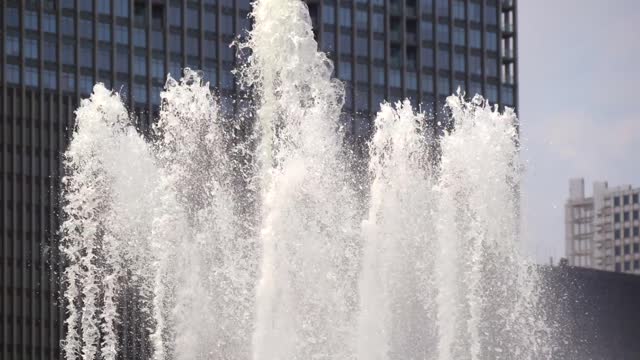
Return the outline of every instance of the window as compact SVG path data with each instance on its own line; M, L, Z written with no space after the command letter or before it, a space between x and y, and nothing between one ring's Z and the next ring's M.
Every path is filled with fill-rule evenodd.
M358 89L355 93L356 106L357 110L361 111L363 112L368 111L369 105L369 98L368 93L366 89Z
M421 82L422 80L421 87L423 92L429 93L433 93L433 86L434 88L433 80L433 76L429 74L423 74L422 77Z
M620 221L620 213L615 213L614 216L614 223L619 223Z
M639 215L640 215L638 210L633 210L633 220L637 220L639 219Z
M630 261L625 261L624 264L624 269L625 271L629 271L630 269Z
M164 68L163 59L153 58L151 64L151 69L152 77L159 79L162 79L164 76Z
M621 247L619 246L615 246L614 249L615 256L620 256L621 254Z
M498 98L498 90L496 85L492 84L487 84L486 87L486 98L492 103L496 103Z
M352 23L351 22L351 9L349 8L341 7L340 10L339 14L340 18L340 25L343 26L347 27L351 27Z
M360 82L365 82L366 84L369 80L368 71L368 66L365 64L356 64L356 80Z
M73 18L62 16L60 22L61 20L61 27L62 33L63 35L72 36L75 34L75 22Z
M26 10L24 13L25 18L24 19L24 23L25 29L36 30L38 30L38 16L36 12L34 11Z
M359 56L367 56L368 54L368 38L358 37L355 42L356 48L356 54Z
M208 58L209 59L215 59L217 55L217 43L215 40L205 39L203 45L204 56Z
M188 55L193 56L199 56L199 38L188 35L186 38L186 51Z
M624 220L626 222L630 220L630 213L627 211L626 210L623 214Z
M421 20L421 28L422 40L425 41L433 41L433 24L432 22L427 20L423 20L422 22Z
M200 27L200 19L198 9L190 8L192 7L187 7L186 12L186 20L187 28L194 29L199 29Z
M31 67L25 67L24 72L24 79L25 85L34 87L38 87L39 85L39 78L38 69Z
M440 95L447 96L451 94L450 82L450 78L447 76L440 76L438 79L438 91Z
M93 67L93 44L82 44L79 49L79 63L81 66L88 67Z
M481 59L479 55L474 55L472 54L469 59L469 63L471 74L478 75L482 75L482 66Z
M6 55L15 56L19 56L20 54L20 46L18 37L16 36L7 35L5 38L5 49Z
M374 66L373 69L373 81L375 85L384 85L385 83L385 71L383 67L379 66Z
M620 263L616 263L615 266L615 271L617 272L621 272L621 265Z
M443 16L447 16L449 13L449 0L436 0L437 12L437 14Z
M502 100L504 105L512 105L514 104L513 93L513 87L504 85L502 88Z
M628 228L624 228L623 234L624 238L629 238L630 236L630 229Z
M497 8L495 5L487 4L485 8L485 23L489 25L497 25L497 21L498 15Z
M453 5L453 13L454 19L459 19L464 20L465 18L465 2L462 0L454 0Z
M457 72L465 72L465 54L463 53L455 53L454 56L454 70Z
M634 260L633 262L634 266L634 269L640 269L640 260Z
M380 32L384 32L384 15L380 13L374 12L372 15L372 25L373 31Z
M335 10L334 6L328 4L324 4L322 14L323 12L323 22L326 24L335 24Z
M620 206L620 197L616 196L613 198L614 204L615 208L616 207Z
M56 62L57 60L56 55L57 57L57 42L53 41L44 41L43 48L43 52L44 52L43 56L45 61Z
M486 33L486 45L488 50L497 52L498 48L498 42L497 33L490 31Z
M434 52L432 48L422 48L421 52L422 52L421 56L422 66L433 67L434 65Z
M134 46L142 47L146 47L146 33L145 29L135 28L133 30L133 40Z
M81 38L89 39L93 39L93 25L92 21L83 19L79 19L79 25L80 29L79 34Z
M173 5L175 4L171 4L168 13L168 21L169 25L179 27L182 25L182 9L180 5L179 4Z
M141 76L145 76L147 75L146 66L146 59L144 56L140 55L135 55L133 61L133 70L135 74L136 75Z
M340 61L338 71L339 75L338 75L340 79L347 81L349 81L352 79L351 70L352 72L351 64L350 62L342 61Z
M469 17L471 21L480 22L481 22L481 6L479 3L471 2L469 4Z
M222 31L224 34L233 35L234 33L233 17L232 16L227 14L223 14L221 19Z
M640 228L638 226L634 226L633 229L633 236L636 237L640 235ZM639 244L634 244L634 249L638 247L636 246ZM633 251L637 252L637 250L635 250Z
M43 72L43 86L48 89L55 90L57 89L57 81L56 72L51 70L46 70L46 68Z
M137 83L135 83L133 87L133 97L136 102L141 103L146 103L147 101L147 90L146 85Z
M466 36L464 28L458 27L457 26L453 28L453 43L456 45L460 46L464 46L466 43Z
M97 9L98 13L103 14L110 14L110 5L111 1L97 1Z
M116 25L115 28L115 39L116 43L125 45L129 43L129 39L128 28L124 26Z
M68 72L63 72L61 77L60 78L60 88L62 88L62 90L69 91L76 91L76 74Z
M430 14L433 12L433 0L419 0L422 6L422 9L425 13Z
M342 33L340 35L340 51L342 54L351 55L352 51L351 37L349 33L346 34Z
M217 16L215 10L205 9L204 16L203 20L207 30L210 30L216 32Z
M93 85L93 79L91 76L85 75L81 75L80 78L79 87L80 92L86 94L90 94L92 93Z
M116 71L124 73L128 73L129 71L129 58L128 49L119 49L117 50L116 59Z
M639 193L638 195L637 193L632 195L632 200L633 204L638 204L639 202Z
M385 54L385 44L383 40L378 39L374 39L372 45L373 57L376 59L384 59Z
M488 57L486 63L486 72L487 76L493 77L497 77L498 75L498 63L496 58L494 58Z
M97 64L98 68L102 70L106 70L110 71L111 69L111 53L109 48L99 48L98 51Z
M482 87L480 83L476 81L472 81L469 86L469 95L472 97L476 95L481 95L482 93Z
M335 51L335 34L331 31L325 31L322 36L322 50L327 52L331 52Z
M406 75L406 85L407 89L417 91L418 89L418 85L417 76L415 72L407 72Z
M389 75L389 82L391 87L395 87L399 88L402 86L401 83L401 78L402 78L401 74L401 70L395 69L391 69Z
M43 16L43 28L44 32L51 33L56 33L57 26L56 25L56 19L55 15L46 13Z
M99 23L97 25L97 36L98 40L108 42L112 41L111 40L111 29L109 24Z
M438 54L438 67L441 69L449 70L450 68L450 55L448 51L446 50L439 49Z
M10 64L5 64L5 73L6 81L10 83L17 84L19 84L21 76L20 75L20 69L18 65Z
M476 29L471 29L470 32L470 44L472 48L480 49L482 45L481 44L481 31Z
M129 17L129 9L130 1L128 0L114 0L115 4L115 12L117 16L124 17Z
M91 1L79 1L77 2L80 11L92 12L93 10L93 2Z
M5 22L8 27L19 27L20 25L20 18L19 12L17 8L9 7L7 7L5 13Z
M614 232L614 239L620 239L620 237L621 233L619 229L615 229Z
M629 195L624 195L623 198L623 205L628 205L629 203Z
M75 65L75 47L73 44L69 43L64 43L61 52L61 56L63 64L70 65Z
M438 24L437 29L437 38L438 42L445 43L449 43L449 24L444 23L446 24Z
M357 10L356 13L356 24L357 28L365 30L368 28L368 14L366 10Z
M164 48L164 40L163 33L162 33L158 31L152 31L151 33L151 37L152 49L157 50L163 50Z

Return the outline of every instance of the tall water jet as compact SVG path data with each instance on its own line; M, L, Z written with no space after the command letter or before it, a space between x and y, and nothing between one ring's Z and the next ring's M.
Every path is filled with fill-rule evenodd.
M432 308L428 290L432 289L429 274L433 271L430 259L434 256L430 243L434 242L433 211L434 198L432 189L431 164L429 159L427 119L425 113L415 113L409 101L394 105L383 104L375 120L375 133L369 145L369 169L372 179L369 202L369 214L362 227L364 250L362 272L360 280L360 303L357 340L358 344L357 355L359 359L410 358L424 352L429 340L428 335L432 328L429 322L435 320L427 316Z
M338 120L344 98L342 84L331 77L332 65L325 55L318 51L306 5L298 0L271 1L258 0L254 4L253 16L255 23L248 40L243 46L251 49L250 63L241 71L244 84L253 87L258 98L257 118L260 143L258 148L259 170L262 198L262 229L260 235L262 246L261 277L258 284L256 326L253 342L253 359L345 359L350 357L355 303L358 257L356 206L351 180L346 171L346 160L341 148L342 139L338 131Z

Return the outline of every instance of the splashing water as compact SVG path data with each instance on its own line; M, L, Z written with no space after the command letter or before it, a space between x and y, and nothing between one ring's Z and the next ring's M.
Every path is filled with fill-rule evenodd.
M382 104L374 124L375 132L369 144L369 177L358 176L351 171L354 158L344 147L339 121L344 96L342 84L331 77L332 63L317 48L306 6L300 0L257 0L253 6L254 28L239 48L251 50L248 62L238 70L242 84L254 93L256 147L251 139L235 137L208 86L196 72L186 69L181 80L168 77L152 142L147 142L136 131L118 95L99 84L76 112L77 126L66 156L65 198L62 248L69 265L65 270L67 311L64 351L67 359L117 358L120 331L135 331L146 336L154 359L252 359L256 360L329 359L553 359L553 325L545 317L536 270L521 256L517 244L519 167L514 112L499 113L478 96L468 103L461 94L450 97L447 105L456 128L437 139L429 136L427 115L413 110L411 103ZM144 323L136 330L119 328L122 302L137 301ZM235 148L251 154L252 170L249 175L237 171L242 160L230 155Z

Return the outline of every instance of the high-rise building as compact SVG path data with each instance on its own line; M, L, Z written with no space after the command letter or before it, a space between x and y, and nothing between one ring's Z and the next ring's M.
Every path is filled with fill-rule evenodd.
M232 113L241 102L230 101L237 91L231 72L237 61L230 43L249 26L250 0L5 0L0 3L1 32L0 115L1 127L0 172L0 359L60 358L60 340L63 330L63 310L59 299L60 277L64 264L60 263L56 233L61 221L58 215L60 204L61 159L74 125L74 112L81 98L88 96L94 83L102 82L124 94L128 107L137 114L141 131L147 130L157 112L166 72L178 75L182 66L200 69L220 95L223 110ZM407 97L429 110L441 109L446 96L459 87L471 94L482 93L492 102L517 108L517 33L516 0L307 0L321 50L327 51L335 63L336 75L346 82L345 114L349 139L366 139L370 133L372 117L383 99L396 100ZM135 358L145 358L144 345L136 337L125 337L123 347Z
M640 188L634 188L630 185L609 188L607 182L595 182L593 186L593 193L591 197L585 197L584 179L571 179L570 184L570 195L565 206L565 238L566 254L570 265L619 272L640 273L640 204L639 200Z
M358 137L366 138L371 128L371 115L376 113L379 103L384 100L412 99L414 104L422 104L423 109L440 115L446 97L459 88L469 94L484 94L491 102L517 108L517 21L515 0L359 0L347 1L325 0L309 0L309 6L320 47L334 60L337 76L346 82L346 109L356 114L356 121L351 123L351 131Z

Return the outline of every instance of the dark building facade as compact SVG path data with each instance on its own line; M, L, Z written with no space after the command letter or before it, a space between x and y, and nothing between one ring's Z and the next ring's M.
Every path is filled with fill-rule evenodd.
M220 96L223 110L233 113L238 103L231 100L237 92L231 71L237 60L229 44L249 26L250 0L5 0L0 3L1 35L0 110L0 175L1 179L0 234L0 359L60 359L60 341L63 331L63 313L59 296L61 271L56 233L59 226L61 159L73 129L74 111L97 81L124 94L128 107L137 114L141 131L148 129L157 111L166 72L176 76L183 67L199 68ZM459 86L469 94L482 93L492 102L517 107L517 0L307 0L320 48L328 52L335 63L336 75L346 82L345 118L350 139L366 139L370 132L371 119L383 99L396 100L407 97L438 114L444 103L444 98ZM139 337L124 335L122 349L135 358L143 358L147 355Z
M560 266L542 268L545 285L547 308L550 317L558 322L559 328L557 341L561 351L554 358L569 360L617 360L640 359L640 343L637 336L640 331L640 311L637 306L640 302L640 276L578 267Z

